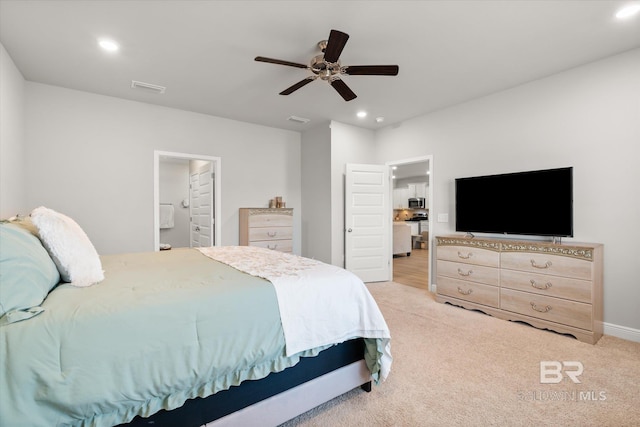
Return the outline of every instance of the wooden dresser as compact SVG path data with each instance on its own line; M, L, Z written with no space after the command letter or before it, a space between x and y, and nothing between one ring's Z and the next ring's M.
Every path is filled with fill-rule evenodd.
M476 309L506 320L523 321L533 326L575 336L578 340L594 344L602 336L603 308L602 288L603 266L603 244L570 243L556 244L545 242L443 236L437 238L437 302L446 302L470 309Z
M293 209L287 208L240 208L239 213L239 244L245 246L259 246L283 252L291 253L293 249Z

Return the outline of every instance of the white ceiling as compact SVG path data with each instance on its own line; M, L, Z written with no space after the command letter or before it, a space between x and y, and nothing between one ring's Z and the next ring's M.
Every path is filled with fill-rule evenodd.
M34 1L0 0L0 40L27 80L286 129L302 131L329 120L375 129L527 82L640 46L640 17L620 22L613 15L626 1L459 1L136 1L54 0ZM327 38L331 29L338 29L351 35L341 57L342 65L397 64L401 68L398 76L344 76L344 80L359 97L347 103L324 81L317 80L287 97L277 94L310 74L307 70L253 61L257 55L306 64L317 52L317 42ZM164 96L130 88L132 79L168 87ZM111 55L97 48L98 37L112 37L122 46L119 52ZM312 119L308 124L293 123L286 120L291 115ZM361 109L369 111L369 117L359 120L354 114ZM374 118L383 115L385 121L379 125Z

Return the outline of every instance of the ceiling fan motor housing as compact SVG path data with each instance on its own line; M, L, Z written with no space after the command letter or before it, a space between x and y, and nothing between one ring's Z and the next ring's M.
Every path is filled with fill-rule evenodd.
M324 60L324 55L320 54L312 58L310 62L310 68L313 73L317 75L323 80L330 80L333 76L342 72L342 68L339 61L332 63L328 62Z

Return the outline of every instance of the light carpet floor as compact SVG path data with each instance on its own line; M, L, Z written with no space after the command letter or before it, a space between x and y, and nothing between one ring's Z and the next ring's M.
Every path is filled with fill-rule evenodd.
M391 282L367 284L391 329L393 364L389 378L369 393L356 389L286 423L282 427L305 426L630 426L640 426L640 344L604 335L595 346L551 332L539 330L523 324L505 321L473 311L435 302L433 295L424 290ZM567 376L558 384L541 384L540 361L578 361L585 367L577 385Z

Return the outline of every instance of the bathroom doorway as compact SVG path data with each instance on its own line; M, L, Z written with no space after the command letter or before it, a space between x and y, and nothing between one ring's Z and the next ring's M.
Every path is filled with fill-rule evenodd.
M218 219L220 218L221 160L217 157L181 153L154 151L154 250L165 250L181 247L216 246L221 245L221 232Z

